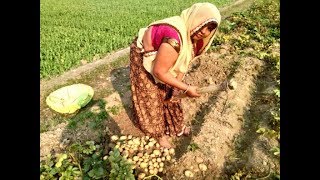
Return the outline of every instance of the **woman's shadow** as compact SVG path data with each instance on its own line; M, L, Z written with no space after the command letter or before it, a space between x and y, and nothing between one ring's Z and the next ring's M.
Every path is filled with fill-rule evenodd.
M131 91L130 73L130 69L129 66L124 66L126 67L122 67L115 69L110 72L111 81L114 89L116 90L120 97L121 101L122 104L129 118L134 125L133 116L133 112L132 110L133 108L131 96L132 96Z
M92 100L84 107L78 111L69 118L66 126L62 132L60 138L59 137L60 148L65 149L66 147L76 143L84 144L88 141L93 141L97 144L101 145L104 149L104 153L107 153L110 149L107 144L110 143L110 137L115 134L118 135L121 133L121 129L115 121L105 109L105 103L103 99L98 99L96 100ZM55 149L50 152L55 153Z

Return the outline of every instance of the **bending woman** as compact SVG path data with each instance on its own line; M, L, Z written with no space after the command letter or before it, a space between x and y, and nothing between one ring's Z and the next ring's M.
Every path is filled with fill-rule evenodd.
M145 28L140 29L138 35L130 46L130 75L133 106L133 118L135 124L146 134L157 139L161 146L169 148L172 146L168 140L168 136L180 136L184 134L188 134L191 130L184 123L184 118L181 104L181 100L175 101L171 101L173 94L178 91L184 92L190 97L199 97L200 95L196 90L198 86L193 86L183 82L183 78L188 69L190 63L195 57L204 53L209 49L221 20L221 16L219 11L216 6L210 3L196 3L189 8L182 11L181 16L175 16L154 22L149 25Z

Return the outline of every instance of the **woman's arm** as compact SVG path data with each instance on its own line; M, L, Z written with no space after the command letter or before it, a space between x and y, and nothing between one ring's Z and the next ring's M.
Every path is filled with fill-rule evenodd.
M169 69L173 66L176 61L178 57L178 53L176 51L170 44L166 43L162 43L159 48L156 56L154 65L153 70L153 75L163 82L167 84L175 87L184 91L189 90L185 93L191 97L197 97L201 95L196 92L196 86L192 86L188 87L189 85L182 82L181 80L183 76L179 75L176 79L169 71Z
M184 76L184 73L178 73L177 77L176 77L179 81L183 81L182 80Z

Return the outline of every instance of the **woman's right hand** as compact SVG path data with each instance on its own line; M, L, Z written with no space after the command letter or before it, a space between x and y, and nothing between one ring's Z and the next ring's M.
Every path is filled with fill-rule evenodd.
M190 97L199 97L202 96L198 93L197 93L196 89L199 87L196 86L190 86L187 92L185 93Z

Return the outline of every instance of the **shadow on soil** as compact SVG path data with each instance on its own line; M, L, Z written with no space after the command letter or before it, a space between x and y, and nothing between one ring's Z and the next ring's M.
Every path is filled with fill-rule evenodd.
M106 112L105 108L105 103L103 99L99 99L97 100L93 100L89 103L72 117L68 119L68 124L64 131L63 131L59 142L63 145L66 140L70 141L69 145L76 143L84 144L87 141L95 141L96 145L100 145L100 147L104 148L104 152L106 153L110 150L108 144L110 140L110 136L114 134L119 134L121 130L117 124L111 116ZM97 105L98 103L98 109Z
M182 157L186 152L191 150L192 142L192 136L197 136L200 131L205 118L204 118L211 110L210 106L211 106L217 102L217 98L221 93L222 92L218 92L218 93L209 97L207 102L204 102L198 109L194 117L191 121L192 125L192 132L190 136L180 138L177 142L176 154L176 158L178 159ZM241 63L235 62L231 64L230 73L226 76L228 81L231 77L232 78L240 64ZM197 71L198 66L193 66L191 70L189 71L192 72Z
M123 67L116 69L112 70L110 74L110 77L114 77L111 80L113 87L117 92L120 96L121 100L121 104L122 104L129 118L132 122L134 124L133 120L132 119L132 111L131 92L130 73L129 65L125 67Z
M269 123L272 117L268 109L272 107L271 102L267 101L265 96L263 96L265 90L269 85L273 83L271 80L266 79L266 77L272 77L268 72L267 68L263 68L259 75L253 84L256 84L256 90L253 94L251 100L252 102L250 108L246 110L243 116L243 123L242 128L239 135L233 140L234 146L234 154L226 158L223 171L227 179L231 178L231 176L237 173L243 174L235 178L248 178L246 177L241 177L250 174L252 179L258 178L269 179L276 179L271 177L270 164L274 162L266 162L269 164L265 165L260 164L261 162L253 160L252 158L257 158L254 153L254 151L258 150L268 157L267 160L274 160L276 163L277 159L270 153L270 149L272 148L268 142L258 137L261 135L256 132L260 125ZM253 146L256 142L257 146Z

